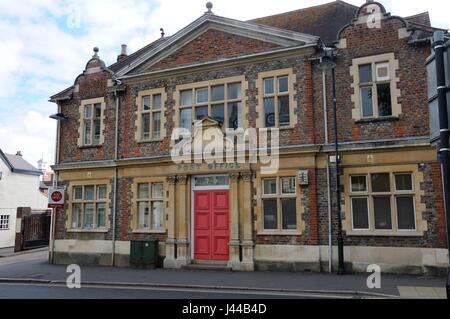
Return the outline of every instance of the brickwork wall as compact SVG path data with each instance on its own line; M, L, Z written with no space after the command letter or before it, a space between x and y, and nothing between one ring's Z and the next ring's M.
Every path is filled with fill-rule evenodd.
M152 70L169 68L183 65L215 60L226 57L232 57L247 54L263 52L280 47L279 45L232 34L217 30L210 29L173 54L151 67Z

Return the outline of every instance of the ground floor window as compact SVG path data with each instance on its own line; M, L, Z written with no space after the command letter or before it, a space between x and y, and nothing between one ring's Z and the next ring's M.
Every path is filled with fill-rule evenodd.
M388 231L415 231L417 227L416 222L415 200L416 196L414 185L414 175L411 173L378 173L350 175L350 194L352 221L352 230L359 231L379 232Z
M274 231L297 230L297 196L296 177L278 177L276 178L268 178L262 180L262 199L263 221L263 229L269 231Z
M0 230L8 230L9 228L10 216L8 215L0 215Z
M72 229L84 229L88 230L97 229L104 229L106 226L107 198L107 185L90 185L88 186L77 186L73 187L72 213L71 225Z
M137 226L139 230L154 230L159 231L164 229L164 183L140 183L138 186L138 196L137 200L138 220Z

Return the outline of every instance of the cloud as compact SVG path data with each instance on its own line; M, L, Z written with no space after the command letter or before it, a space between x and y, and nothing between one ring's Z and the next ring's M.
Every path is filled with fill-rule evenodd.
M4 152L14 154L18 151L22 151L25 159L35 166L37 165L37 161L42 157L48 162L53 163L54 142L56 126L55 122L35 111L29 111L24 114L23 117L14 122L4 123L0 126L0 134L2 142L2 149Z
M159 28L163 27L167 35L173 34L199 17L206 11L206 0L130 0L126 1L116 0L26 0L16 1L0 0L0 50L3 61L0 65L0 142L0 148L12 153L21 150L30 156L30 162L35 163L44 152L47 161L53 161L55 125L47 116L56 111L56 106L48 102L48 97L73 84L74 79L80 74L93 53L92 48L97 45L100 49L100 56L109 64L114 63L119 52L121 44L128 44L130 53L159 38L160 34ZM215 14L241 20L246 20L330 2L332 0L304 0L300 1L284 0L213 0ZM450 8L450 4L446 1L434 0L423 1L415 0L381 0L392 14L406 16L429 10L434 25L450 28L446 15ZM364 4L364 0L347 0L357 6Z

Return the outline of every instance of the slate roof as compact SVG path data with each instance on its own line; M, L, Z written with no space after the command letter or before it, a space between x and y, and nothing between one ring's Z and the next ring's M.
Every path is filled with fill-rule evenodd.
M42 175L42 172L32 165L23 159L21 156L8 154L3 153L1 149L0 150L0 157L10 169L13 173L17 173L19 174L39 176Z
M351 22L355 17L360 7L358 7L339 0L333 2L279 14L252 20L251 21L259 24L268 25L280 28L303 33L319 36L326 45L331 45L335 40L340 29Z
M318 36L320 36L324 44L328 45L332 45L337 39L338 32L355 18L360 8L340 0L337 0L332 2L317 6L306 8L284 13L252 20L253 22L277 27ZM430 18L428 11L416 15L404 18L416 32L413 35L412 40L425 40L432 36L434 31L442 29L432 28Z

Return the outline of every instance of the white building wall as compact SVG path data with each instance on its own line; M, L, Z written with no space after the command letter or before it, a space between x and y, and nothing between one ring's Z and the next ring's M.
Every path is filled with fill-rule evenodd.
M47 209L47 199L39 190L39 176L34 176L15 173L11 172L4 162L0 158L0 172L2 172L2 177L0 181L0 215L10 215L10 224L8 230L0 230L0 249L12 247L15 245L16 215L17 207L30 207L37 210L43 210Z

